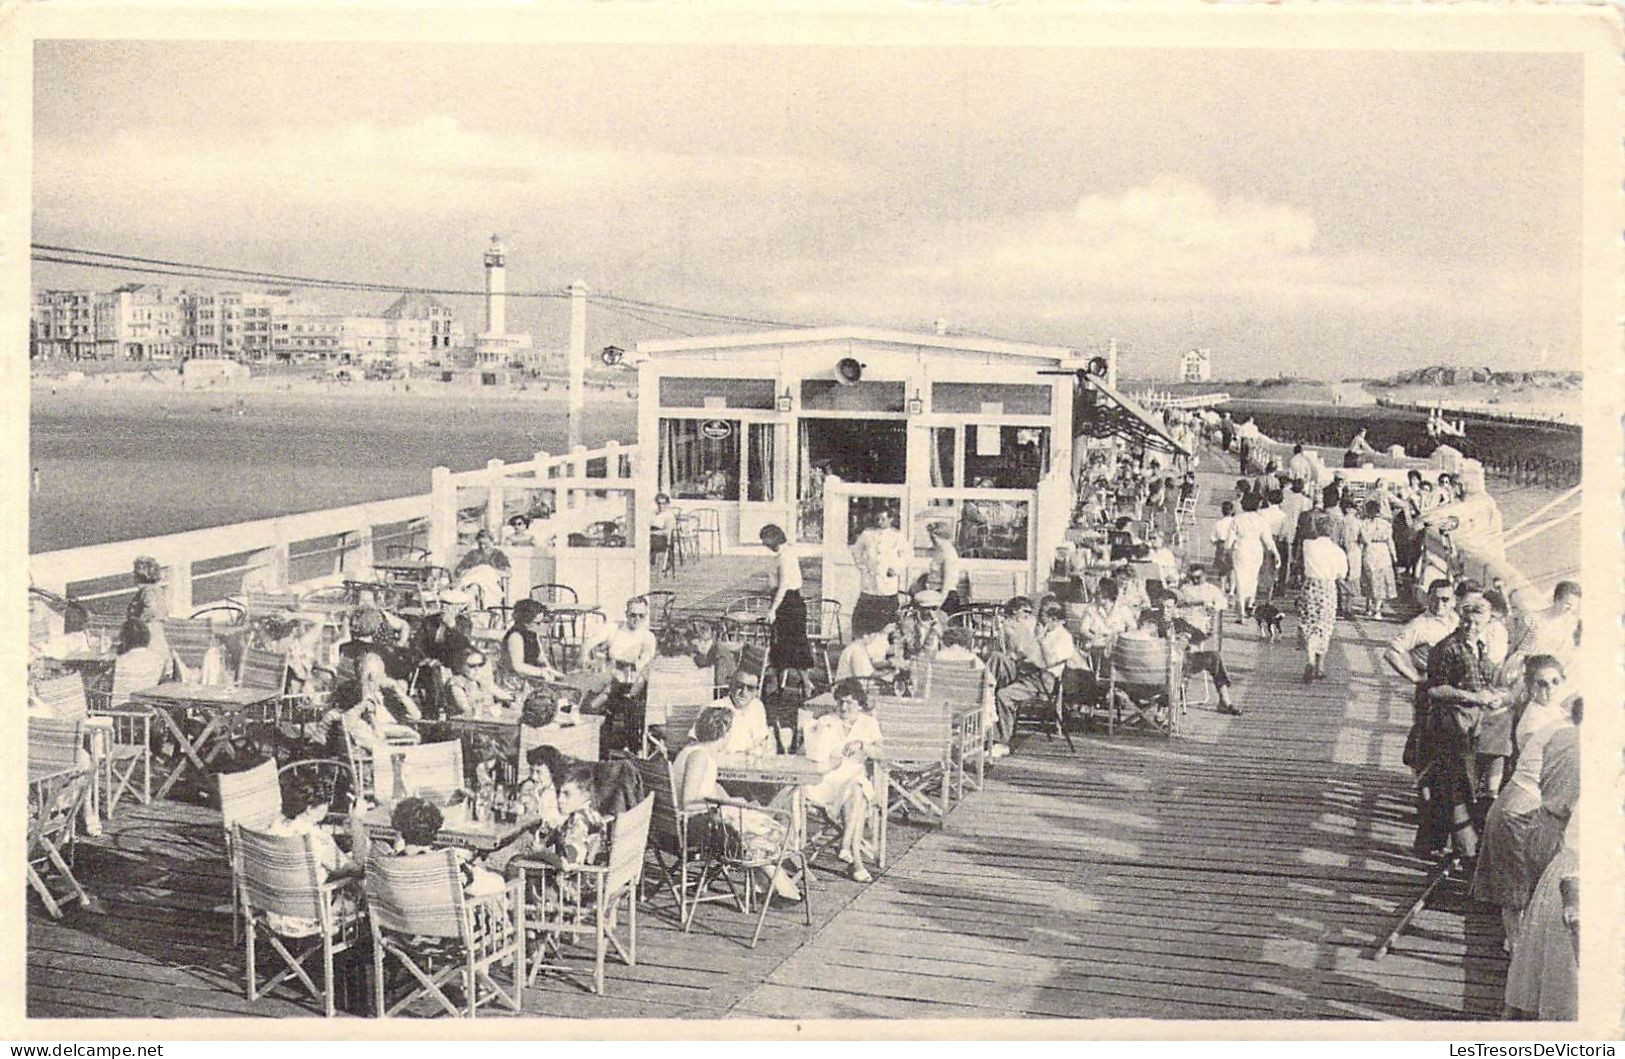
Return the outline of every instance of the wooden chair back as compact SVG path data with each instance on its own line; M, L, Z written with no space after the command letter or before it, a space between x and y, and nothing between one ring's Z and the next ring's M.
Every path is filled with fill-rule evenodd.
M648 676L646 707L647 724L664 724L671 707L707 705L716 700L714 669L697 667L688 656L658 657L651 666Z
M463 787L465 783L463 745L461 740L454 739L441 742L391 748L390 755L399 759L399 781L401 788L395 792L397 798L420 792L450 793Z
M962 713L982 705L987 672L968 661L945 661L934 659L925 665L922 695L930 701L947 707L950 713Z
M650 832L655 795L650 792L635 806L617 815L611 829L608 867L604 889L604 894L614 894L625 888L635 885L641 876Z
M659 754L650 757L638 759L636 765L644 790L648 792L650 819L646 836L652 835L659 850L678 851L684 837L682 819L676 808L675 780L669 760Z
M165 639L170 650L185 667L194 671L201 671L204 666L208 652L217 642L213 626L207 619L186 619L170 618L163 621Z
M78 769L83 740L84 717L63 718L34 716L28 718L28 762L30 771L53 772Z
M228 835L240 825L261 832L282 816L282 804L279 771L275 761L267 760L249 769L238 772L217 774L222 821Z
M1175 657L1172 642L1163 638L1147 639L1137 637L1119 636L1114 644L1111 655L1111 679L1114 684L1123 684L1138 687L1169 687L1174 677L1174 665Z
M260 648L250 647L244 650L237 683L242 687L281 693L286 685L288 665L286 654Z
M462 938L465 902L459 862L455 851L448 848L415 855L370 855L366 862L364 884L368 912L378 929L416 937Z
M250 591L244 594L244 607L249 620L291 612L298 608L300 597L299 593L290 591L278 592Z
M38 682L32 688L33 697L43 704L54 718L69 720L86 717L88 713L88 703L83 679L77 674L70 674Z
M884 756L890 761L904 765L930 765L946 762L952 741L952 724L948 712L936 703L920 698L879 695L873 698L875 718L882 732Z
M967 572L968 588L971 602L1003 603L1017 594L1015 574L1008 572L972 569Z
M124 619L124 614L110 614L91 611L87 612L84 628L87 644L93 647L105 645L110 647L117 641Z
M233 833L232 854L245 914L266 913L319 921L324 918L322 891L323 871L311 835L279 836L238 824Z

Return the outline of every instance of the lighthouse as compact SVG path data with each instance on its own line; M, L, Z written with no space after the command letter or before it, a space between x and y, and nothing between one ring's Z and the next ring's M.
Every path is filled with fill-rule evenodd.
M498 235L492 234L490 245L484 253L485 283L485 322L484 333L493 336L505 335L505 250Z
M485 277L485 311L483 332L475 338L475 364L483 368L512 367L528 367L531 363L531 340L528 334L506 332L505 306L506 294L505 264L506 252L500 236L493 234L483 257Z

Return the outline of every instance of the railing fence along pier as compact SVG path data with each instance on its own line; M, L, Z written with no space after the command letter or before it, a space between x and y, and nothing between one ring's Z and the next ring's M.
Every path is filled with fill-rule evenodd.
M485 468L457 473L441 466L431 470L429 493L262 519L178 533L34 554L29 561L31 585L74 599L96 613L121 613L134 591L132 567L137 556L152 556L160 565L171 612L183 616L203 604L240 596L245 591L307 590L347 579L365 580L395 545L426 548L441 565L454 566L463 538L482 525L501 538L507 519L518 513L534 516L530 532L537 544L509 557L523 570L516 589L528 590L531 552L543 553L601 585L607 583L600 568L606 563L626 568L607 580L625 590L647 589L647 542L633 530L644 507L637 471L638 448L611 442L600 448L555 456L544 452L516 464L492 459ZM608 539L585 536L592 525L619 522L628 530Z

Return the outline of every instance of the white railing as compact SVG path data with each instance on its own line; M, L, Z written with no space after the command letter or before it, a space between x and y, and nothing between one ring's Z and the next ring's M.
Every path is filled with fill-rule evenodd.
M460 516L458 489L477 489L483 493L481 522L500 536L508 494L517 489L551 489L559 501L549 516L533 523L532 532L539 543L567 549L570 534L629 508L603 493L631 493L638 505L637 447L612 442L601 448L555 456L540 452L531 460L510 465L495 459L482 469L458 473L442 467L432 469L428 493L163 535L41 553L29 557L31 585L77 599L94 610L116 611L134 588L130 575L136 557L151 556L160 565L171 612L183 616L201 603L238 596L247 584L261 590L306 590L349 578L369 579L376 549L392 542L426 547L437 562L451 566L467 523ZM588 476L589 465L603 460L601 475ZM646 542L626 550L646 554Z

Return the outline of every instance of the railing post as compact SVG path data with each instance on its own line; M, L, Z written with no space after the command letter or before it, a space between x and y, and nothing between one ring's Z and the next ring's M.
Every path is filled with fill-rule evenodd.
M448 561L456 545L457 519L456 489L449 468L438 466L431 470L431 506L429 524L428 547L432 558L439 563Z
M621 479L620 466L620 446L618 441L611 440L604 446L606 466L606 478L613 479Z
M505 511L505 464L503 460L494 458L487 462L488 494L486 513L486 527L496 540L500 541Z

